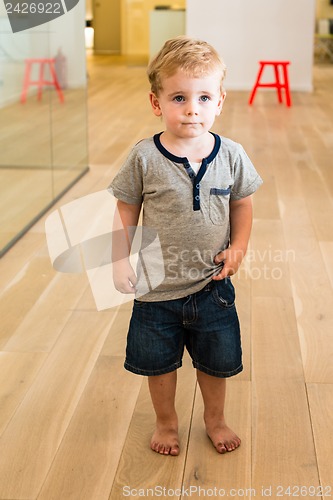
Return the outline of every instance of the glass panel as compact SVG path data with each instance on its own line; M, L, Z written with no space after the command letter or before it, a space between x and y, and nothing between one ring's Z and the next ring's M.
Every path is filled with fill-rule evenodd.
M55 59L55 66L65 101L61 104L57 92L53 92L51 96L52 157L53 175L53 195L56 197L84 171L88 164L87 133L87 106L86 83L86 54L84 33L85 25L85 2L81 1L78 5L66 14L53 21L49 37L50 43L50 51Z
M3 3L0 2L0 202L0 255L6 251L57 198L88 169L87 140L85 48L84 37L84 2L80 2L77 6L58 18L45 24L13 33ZM38 80L41 84L39 92Z
M51 202L52 198L50 107L49 99L45 98L37 102L35 96L30 98L30 92L24 105L20 102L25 70L25 60L35 53L39 43L47 47L48 38L46 32L36 28L28 32L12 33L11 28L3 4L0 3L1 14L0 19L0 152L0 248L3 248L19 234L28 223Z

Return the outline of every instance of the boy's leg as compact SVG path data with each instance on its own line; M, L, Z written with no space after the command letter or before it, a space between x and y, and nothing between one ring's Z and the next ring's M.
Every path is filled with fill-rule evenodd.
M151 441L151 449L161 454L169 455L179 455L179 449L178 426L178 420L175 408L175 399L177 379L177 370L163 375L151 376L148 377L149 388L153 405L156 413L156 429Z
M207 433L216 449L220 453L224 453L235 450L240 445L241 441L240 439L226 424L224 416L224 408L226 389L226 379L212 376L205 373L197 369L197 379L202 393L204 404L204 417Z

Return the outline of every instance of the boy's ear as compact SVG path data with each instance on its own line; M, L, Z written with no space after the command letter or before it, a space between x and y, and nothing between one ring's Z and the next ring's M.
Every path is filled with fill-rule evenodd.
M154 93L150 92L149 95L150 102L154 113L157 116L161 116L162 114L161 108L160 107L158 98L156 97Z
M222 90L216 113L216 116L220 115L220 114L222 110L223 105L226 98L226 92Z

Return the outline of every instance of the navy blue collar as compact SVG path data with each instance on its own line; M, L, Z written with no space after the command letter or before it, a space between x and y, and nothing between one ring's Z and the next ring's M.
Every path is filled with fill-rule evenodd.
M155 144L157 148L165 157L174 162L179 164L183 164L188 175L192 182L193 186L193 210L196 211L200 210L200 182L206 172L208 164L212 162L217 155L221 145L221 140L220 136L211 132L210 133L214 136L215 140L214 148L208 157L202 159L201 167L196 175L190 165L190 163L187 157L179 157L171 153L162 145L160 139L161 133L154 135L153 139Z
M160 137L163 132L154 135L153 139L155 144L157 148L165 157L174 162L186 164L190 162L187 157L179 157L174 155L170 152L161 144ZM209 132L214 136L215 142L214 147L212 151L208 157L204 158L206 164L211 163L218 153L221 144L221 140L220 136L212 132Z

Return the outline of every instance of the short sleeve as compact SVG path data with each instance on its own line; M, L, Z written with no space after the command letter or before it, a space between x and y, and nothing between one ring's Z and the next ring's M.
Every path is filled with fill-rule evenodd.
M260 187L263 182L256 170L250 159L241 145L238 145L237 152L234 159L233 169L234 179L234 183L231 189L231 193L230 200L236 200L241 199L248 196L252 194Z
M142 196L143 188L143 177L142 166L139 154L136 147L132 149L132 150L119 171L114 178L108 188L108 191L121 201L129 204L138 205L142 203L143 195Z

